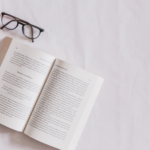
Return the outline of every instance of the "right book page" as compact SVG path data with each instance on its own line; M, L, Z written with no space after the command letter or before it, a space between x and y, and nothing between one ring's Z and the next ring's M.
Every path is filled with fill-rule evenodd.
M28 123L24 132L27 135L41 142L49 145L59 149L68 150L66 149L72 150L74 149L80 136L93 105L98 94L101 86L103 82L103 79L93 74L58 59L56 60L49 76L43 89L36 105Z

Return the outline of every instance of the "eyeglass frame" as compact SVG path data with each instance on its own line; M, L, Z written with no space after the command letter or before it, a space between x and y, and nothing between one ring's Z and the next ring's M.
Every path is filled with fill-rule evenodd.
M22 31L25 37L29 38L30 40L31 38L33 43L34 41L34 39L38 38L40 36L41 32L44 32L44 29L41 28L29 23L29 22L26 21L12 15L8 14L4 12L3 13L2 11L1 16L2 14L1 21L3 25L0 29L1 29L5 28L9 30L13 30L17 28L20 23L22 26ZM24 26L26 25L30 25L31 27L32 38L26 36L24 32ZM4 25L2 19L3 21L3 16L6 15L7 15L14 18L14 20L12 20L5 24ZM17 23L16 27L12 29L10 29L6 27L9 23L10 23L14 21L18 22ZM35 38L33 38L33 33L34 35L33 31L33 27L37 28L37 30L38 28L40 32L39 35Z

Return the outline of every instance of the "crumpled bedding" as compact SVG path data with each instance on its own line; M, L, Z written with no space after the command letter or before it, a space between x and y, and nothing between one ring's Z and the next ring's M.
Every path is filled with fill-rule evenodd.
M17 0L13 1L7 0L0 0L0 12L5 12L14 15L40 27L46 29L34 43L31 43L22 33L21 25L15 30L11 31L5 30L7 29L0 30L0 48L2 47L3 39L7 36L14 38L22 42L42 50L56 57L78 66L102 77L105 79L104 83L82 135L76 149L79 150L150 150L150 18L150 1L146 0L73 0L31 0ZM45 145L17 132L0 125L0 150L55 150L52 147Z

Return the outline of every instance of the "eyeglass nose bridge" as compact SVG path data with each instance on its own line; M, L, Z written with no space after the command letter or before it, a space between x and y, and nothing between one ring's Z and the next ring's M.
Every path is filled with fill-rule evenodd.
M22 22L18 21L17 20L18 24L19 24L23 26L24 24Z
M23 25L27 24L32 25L30 23L20 19L16 19L19 24Z

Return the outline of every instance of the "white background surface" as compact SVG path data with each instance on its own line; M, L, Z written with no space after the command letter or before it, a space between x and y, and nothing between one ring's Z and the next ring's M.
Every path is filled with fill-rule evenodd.
M6 12L30 22L45 29L45 32L33 43L23 36L22 33L21 26L14 31L0 30L0 46L1 48L5 36L9 36L28 44L41 49L46 52L57 57L103 77L105 81L93 109L82 135L76 150L150 150L150 65L150 0L40 0L0 0L0 12ZM1 125L0 126L0 150L53 150L55 149L40 143L22 134L9 129Z

